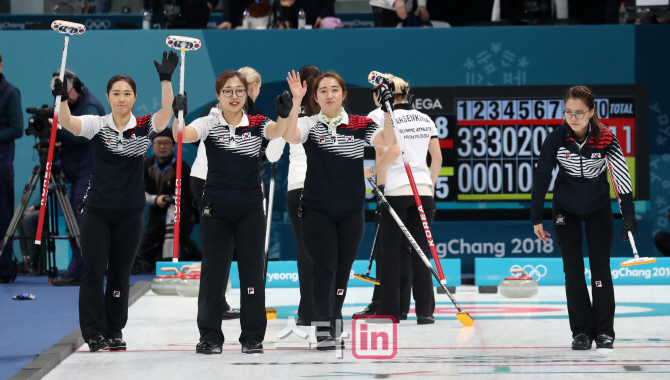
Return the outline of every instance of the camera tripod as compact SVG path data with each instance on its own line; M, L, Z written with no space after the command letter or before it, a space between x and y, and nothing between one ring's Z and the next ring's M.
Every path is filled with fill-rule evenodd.
M58 165L53 165L51 175L53 179L48 191L48 203L41 207L48 207L45 211L45 223L48 227L43 229L42 240L45 244L40 244L40 256L38 273L47 273L50 279L57 278L58 272L56 265L56 252L55 239L75 240L80 247L80 233L74 212L69 201L62 174ZM28 183L24 186L23 194L4 237L0 244L0 253L6 245L16 239L35 239L35 236L14 236L39 179L44 178L44 164L39 164L34 167ZM58 215L57 206L59 205L64 216L68 236L59 236ZM43 258L46 257L45 263Z

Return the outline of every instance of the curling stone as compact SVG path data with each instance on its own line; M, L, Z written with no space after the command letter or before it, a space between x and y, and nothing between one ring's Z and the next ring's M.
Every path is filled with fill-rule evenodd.
M177 268L171 267L166 267L161 269L162 272L173 272L172 274L160 275L153 279L151 283L151 288L154 293L158 295L177 295L176 288L175 286L177 281L182 280L178 272Z
M188 274L183 275L181 280L176 284L176 291L180 296L189 297L198 297L199 293L200 281L200 273L199 269L190 269Z
M500 294L505 297L512 298L526 298L534 296L538 293L538 283L522 269L513 269L509 271L512 275L521 274L520 276L507 277L499 283L499 288Z

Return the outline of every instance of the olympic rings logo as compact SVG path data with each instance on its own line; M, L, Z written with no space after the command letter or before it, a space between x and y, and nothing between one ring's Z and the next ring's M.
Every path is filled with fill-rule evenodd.
M522 267L519 265L514 264L510 269L510 271L513 270L523 269L530 277L536 276L536 280L538 281L547 274L547 267L541 264L535 267L529 264Z
M104 29L108 29L111 27L111 23L109 19L90 19L86 20L85 25L88 29L98 29L96 30Z

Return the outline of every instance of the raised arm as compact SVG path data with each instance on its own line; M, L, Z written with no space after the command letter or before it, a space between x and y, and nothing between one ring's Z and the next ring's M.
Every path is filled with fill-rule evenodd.
M377 90L377 99L384 113L384 124L382 127L382 133L378 133L373 142L373 145L377 147L389 147L397 143L388 110L386 108L386 102L393 103L393 97L392 93L388 87L382 84Z
M268 139L272 140L283 136L288 128L289 121L288 118L293 107L291 92L285 91L277 97L275 102L276 104L276 110L278 118L276 123L271 123L266 126L265 134Z
M187 99L186 95L177 94L172 102L172 110L175 116L172 127L173 140L178 141L178 114L181 109L183 112L183 117L185 118L188 112L187 107ZM182 143L189 143L193 142L198 141L198 134L196 130L193 126L189 125L183 127L182 139Z
M175 52L171 50L170 52L164 51L161 65L155 59L154 61L161 83L161 109L155 114L154 121L154 128L159 132L163 130L168 124L172 116L171 106L173 102L174 95L171 82L171 77L179 62L179 58Z
M61 96L61 100L58 119L58 123L64 128L74 134L75 136L79 136L81 131L81 122L79 118L80 117L72 116L67 101L69 97L67 87L63 84L61 80L57 78L54 83L54 87L52 90L53 97Z
M289 73L288 72L287 81L291 90L293 104L287 119L287 129L283 136L284 140L291 144L297 144L301 142L301 134L297 125L300 109L300 105L307 89L306 82L301 81L299 73L293 71Z

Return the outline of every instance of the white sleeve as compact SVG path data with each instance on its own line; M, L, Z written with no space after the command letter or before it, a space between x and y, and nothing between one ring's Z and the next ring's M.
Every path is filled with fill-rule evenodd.
M379 108L370 112L367 116L369 118L373 120L376 124L380 126L384 124L384 114L382 111L380 115L380 112L377 110L382 110Z
M430 136L433 137L438 137L438 132L435 124L434 121L433 122L431 118L431 132Z
M203 141L209 134L210 127L209 126L208 118L206 115L205 117L201 117L193 121L189 126L190 126L196 130L198 136L198 140L199 140Z
M274 162L278 161L281 157L283 153L286 142L282 137L278 138L270 141L265 151L265 155L270 162Z
M300 143L304 144L307 141L309 133L311 128L310 117L303 117L299 118L297 123L297 127L300 131L301 137Z
M418 0L418 3L417 1L418 6L421 6L426 7L427 3L427 0Z
M78 136L86 138L90 140L99 132L102 127L102 120L103 117L95 115L84 115L79 117L81 125L80 131Z

